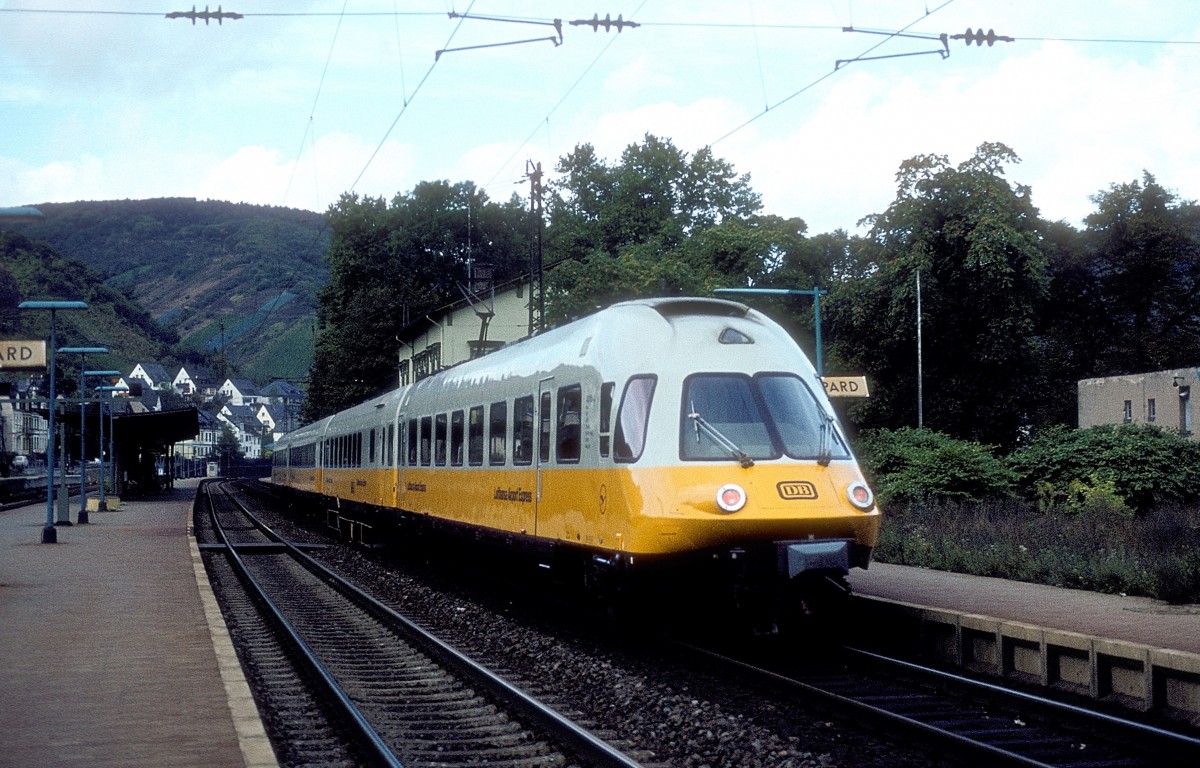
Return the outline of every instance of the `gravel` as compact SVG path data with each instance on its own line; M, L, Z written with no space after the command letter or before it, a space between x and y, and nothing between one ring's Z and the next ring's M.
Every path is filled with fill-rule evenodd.
M419 558L389 549L368 551L334 543L314 556L486 665L505 672L513 682L585 724L646 765L666 765L693 768L826 768L836 766L905 768L943 764L938 757L887 740L849 722L828 719L819 712L799 710L793 701L781 701L690 660L677 659L657 635L639 635L638 628L614 624L580 597L550 586L545 578L514 578L518 566L457 549L424 548ZM270 522L283 535L305 541L325 538L322 527L300 528L282 520Z

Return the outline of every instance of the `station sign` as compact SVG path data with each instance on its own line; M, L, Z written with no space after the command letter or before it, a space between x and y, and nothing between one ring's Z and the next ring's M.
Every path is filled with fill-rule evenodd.
M827 395L832 398L836 397L845 398L870 398L866 376L844 376L842 377L823 377L822 381Z
M6 371L15 370L44 370L47 366L46 342L42 340L27 341L21 340L0 340L0 370Z

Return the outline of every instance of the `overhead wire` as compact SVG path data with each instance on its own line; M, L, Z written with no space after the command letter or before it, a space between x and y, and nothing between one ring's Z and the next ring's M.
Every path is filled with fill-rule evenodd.
M342 8L343 15L339 16L330 45L326 60L320 77L312 105L310 109L305 131L300 144L295 162L283 198L285 203L289 193L303 152L306 139L311 142L313 153L314 180L316 178L315 133L313 126L317 108L339 35L344 17L345 10L350 0L344 0ZM316 199L320 199L318 193Z
M439 58L435 57L434 61L426 71L414 89L411 95L405 97L401 108L372 153L363 168L350 186L348 191L353 192L359 182L382 149L388 138L426 83L439 62ZM442 48L447 48L463 25L465 18L460 17ZM475 0L471 0L466 13L469 14L470 10L475 4Z
M768 106L758 113L713 141L709 146L714 146L747 127L770 112L811 89L822 82L841 71L845 66L836 67L774 104ZM909 23L904 27L888 35L884 39L868 48L845 63L851 63L864 57L903 33L921 21L938 12L954 2L954 0L947 0L940 5Z
M583 81L600 60L619 39L619 35L611 37L576 79L532 130L526 138L502 164L483 186L484 190L489 188L496 179L512 162L521 151L531 142L533 138L544 126L548 129L551 116L558 110L571 94ZM649 0L643 0L630 15L631 21L636 17Z

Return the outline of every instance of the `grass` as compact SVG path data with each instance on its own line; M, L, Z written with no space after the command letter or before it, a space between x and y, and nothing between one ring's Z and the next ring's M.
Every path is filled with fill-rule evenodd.
M876 556L879 561L1103 592L1151 597L1175 603L1200 603L1200 509L1181 505L1163 506L1141 516L1101 499L1072 509L1039 511L1038 506L1015 500L968 503L936 502L889 506Z

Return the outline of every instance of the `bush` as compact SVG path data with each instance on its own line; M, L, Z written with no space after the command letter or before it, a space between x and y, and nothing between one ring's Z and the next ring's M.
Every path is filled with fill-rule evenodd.
M898 430L868 430L860 434L856 446L861 464L882 504L938 499L948 501L974 501L1012 496L1015 474L994 456L990 447L957 439L930 430L905 428Z
M1037 436L1028 445L1009 456L1006 463L1015 474L1019 488L1028 499L1036 500L1044 510L1059 508L1072 511L1083 505L1109 500L1142 512L1163 503L1195 501L1200 493L1200 444L1185 439L1178 433L1146 425L1110 425L1078 430L1056 427Z

